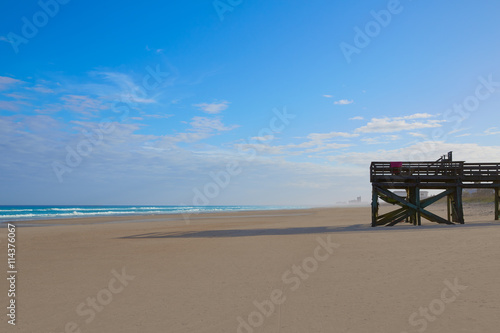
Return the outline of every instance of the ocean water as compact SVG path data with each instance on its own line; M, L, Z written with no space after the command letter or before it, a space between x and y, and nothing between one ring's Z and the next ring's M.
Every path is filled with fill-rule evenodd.
M7 222L47 219L67 218L109 216L152 215L165 214L192 214L216 212L237 211L272 210L285 209L294 209L307 208L309 207L289 206L0 206L0 223Z

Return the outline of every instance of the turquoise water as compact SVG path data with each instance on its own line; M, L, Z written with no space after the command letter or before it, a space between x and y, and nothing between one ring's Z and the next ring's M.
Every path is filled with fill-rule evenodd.
M294 209L307 208L309 207L287 206L0 206L0 222L14 221L21 221L43 219L68 218L106 216L154 215L163 214L192 214L216 212L235 211L275 210L282 209Z

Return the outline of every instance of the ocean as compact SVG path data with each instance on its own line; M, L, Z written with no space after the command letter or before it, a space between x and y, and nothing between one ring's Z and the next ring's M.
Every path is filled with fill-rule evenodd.
M164 214L192 214L233 211L231 212L242 211L271 210L308 208L309 207L289 206L139 206L135 205L133 206L0 206L0 223L6 222L24 221L46 219L71 218L105 216L155 215Z

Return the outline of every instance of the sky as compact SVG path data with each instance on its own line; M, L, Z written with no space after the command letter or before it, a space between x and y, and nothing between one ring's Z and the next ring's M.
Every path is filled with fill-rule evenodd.
M499 162L500 52L500 2L491 0L296 1L201 0L187 1L128 1L28 0L20 2L4 1L0 5L0 205L331 205L360 197L367 203L370 197L369 169L370 161L433 161L452 150L455 159L470 162Z

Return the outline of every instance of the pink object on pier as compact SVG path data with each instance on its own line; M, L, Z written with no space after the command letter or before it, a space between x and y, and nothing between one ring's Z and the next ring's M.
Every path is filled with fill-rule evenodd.
M390 162L390 167L393 168L398 168L402 167L402 164L404 163L400 162Z

